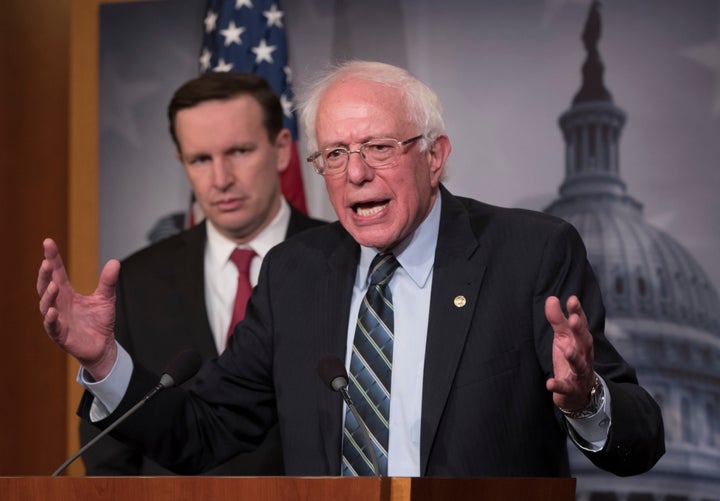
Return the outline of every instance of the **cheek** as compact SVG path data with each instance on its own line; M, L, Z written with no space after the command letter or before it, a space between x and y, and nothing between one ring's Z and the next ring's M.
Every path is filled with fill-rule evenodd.
M342 188L344 183L340 183L338 179L325 177L324 179L325 183L326 191L333 207L339 212L337 209L342 205L343 196L343 192Z
M275 168L275 164L257 165L255 169L247 169L241 172L236 178L240 180L245 190L257 196L264 198L274 197L280 189L279 173Z
M207 173L203 173L194 171L191 172L186 170L188 180L197 200L202 202L204 198L207 198L211 184L210 177Z
M421 173L415 170L413 174L408 174L396 180L395 198L398 203L398 207L401 212L402 224L412 226L423 219L429 210L429 203L432 189L430 185L430 180L427 173Z

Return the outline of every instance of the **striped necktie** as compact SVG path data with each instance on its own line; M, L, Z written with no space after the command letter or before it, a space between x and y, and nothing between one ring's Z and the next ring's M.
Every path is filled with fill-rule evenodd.
M360 415L367 425L378 460L379 470L378 474L387 475L390 399L394 323L391 291L387 285L399 264L393 254L377 254L370 267L370 285L360 307L353 343L350 367L349 393ZM352 413L347 410L343 435L342 476L359 476L374 475L371 456L367 449L361 428Z

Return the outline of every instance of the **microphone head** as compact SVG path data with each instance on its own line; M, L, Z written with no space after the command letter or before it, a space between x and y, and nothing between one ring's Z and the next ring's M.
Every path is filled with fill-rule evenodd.
M201 366L201 359L198 353L194 350L189 349L179 353L171 363L167 367L160 380L160 385L166 388L181 385L195 375Z
M333 391L339 391L348 385L348 379L347 372L343 363L339 357L330 354L329 356L323 357L318 364L317 370L320 377Z

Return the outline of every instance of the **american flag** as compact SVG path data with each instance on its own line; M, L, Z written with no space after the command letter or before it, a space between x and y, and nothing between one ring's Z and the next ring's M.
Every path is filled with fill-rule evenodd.
M284 126L290 130L294 140L290 165L281 175L282 191L287 200L295 207L303 212L307 212L297 146L298 132L296 117L293 111L294 97L291 87L291 72L288 62L287 37L283 21L284 15L278 0L208 0L204 25L204 33L200 59L200 72L215 71L233 71L255 73L265 78L280 98L284 113Z

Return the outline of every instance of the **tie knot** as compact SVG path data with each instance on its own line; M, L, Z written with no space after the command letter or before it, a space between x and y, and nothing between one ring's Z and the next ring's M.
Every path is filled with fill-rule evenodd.
M248 275L251 261L256 254L254 250L250 249L243 249L235 248L231 254L230 259L234 264L237 268L240 274Z
M373 260L370 267L370 285L383 285L388 281L398 266L400 266L394 255L390 253L386 253L384 254L377 254Z

